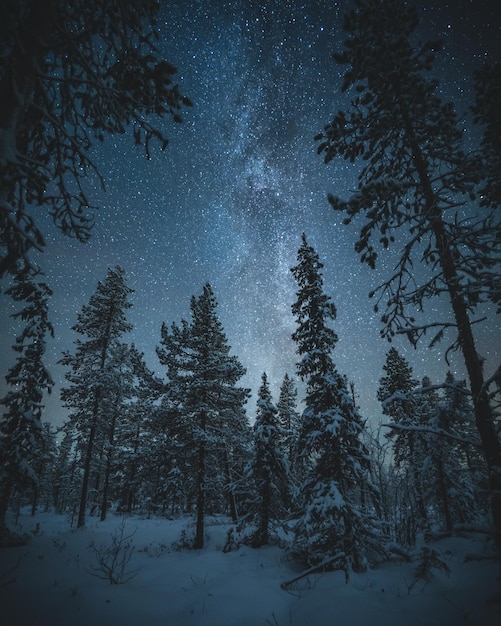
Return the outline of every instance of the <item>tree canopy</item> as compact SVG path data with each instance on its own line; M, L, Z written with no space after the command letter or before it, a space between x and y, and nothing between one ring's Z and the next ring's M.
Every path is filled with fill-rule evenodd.
M103 3L98 0L81 0L40 2L36 0L2 0L0 72L0 271L0 276L13 270L16 259L26 257L31 248L44 249L44 236L36 222L34 212L41 207L48 209L53 221L64 233L81 241L89 239L92 223L92 203L85 190L83 180L93 172L103 184L103 178L89 155L89 149L108 135L124 133L130 126L136 144L144 146L146 156L150 159L152 140L157 140L163 150L168 144L164 120L168 118L180 123L180 109L191 103L179 90L174 81L176 69L161 57L157 46L159 37L156 19L160 4L155 0L112 0Z

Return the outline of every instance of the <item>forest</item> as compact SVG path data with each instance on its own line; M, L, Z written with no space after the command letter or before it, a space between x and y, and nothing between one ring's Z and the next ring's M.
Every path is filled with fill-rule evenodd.
M246 369L230 345L217 308L225 293L216 294L211 283L194 287L187 319L163 321L155 350L162 377L147 364L141 347L127 341L132 290L124 267L110 267L73 321L74 342L59 356L66 373L60 398L68 419L58 428L45 419L43 403L55 384L44 362L46 343L54 331L50 318L51 289L33 255L47 246L33 208L45 210L60 231L84 243L92 234L92 206L82 181L96 166L87 154L92 144L131 126L134 141L152 159L152 144L167 148L165 128L158 120L182 123L182 111L192 104L174 82L175 68L158 55L155 39L158 3L124 2L106 12L97 1L52 2L49 8L28 0L3 3L9 26L0 61L0 145L1 297L17 307L12 317L24 327L12 346L12 365L4 375L10 390L0 400L0 547L27 545L30 537L14 530L20 515L53 511L75 530L115 516L122 519L191 520L178 541L178 549L201 551L208 546L208 521L224 518L227 530L223 551L277 546L298 569L282 588L321 572L341 572L346 580L386 563L414 563L421 581L429 580L431 571L448 571L446 560L433 546L443 538L486 537L488 559L499 564L501 551L501 509L500 370L486 372L474 338L480 313L500 312L500 282L501 63L484 64L472 77L474 100L470 106L473 140L466 139L454 105L441 97L437 79L430 75L442 44L435 40L416 46L412 36L419 22L418 10L399 0L358 0L344 18L344 48L333 56L344 72L340 90L351 98L315 138L318 155L326 162L361 162L356 191L347 200L331 192L327 201L346 227L355 224L359 231L353 247L368 271L378 265L385 250L398 251L397 263L370 293L387 351L377 394L385 420L377 429L360 411L356 386L336 364L336 302L323 281L324 260L303 232L292 274L296 299L290 303L297 371L284 373L278 396L273 398L267 373L263 371L256 404L249 404L250 390L240 385ZM391 343L398 336L435 346L445 339L464 359L466 378L462 381L446 370L442 383L416 378L409 362ZM129 582L124 569L131 555L121 527L113 556L126 558L118 575L97 547L98 571L115 583ZM447 321L435 319L433 304L445 298L451 309ZM11 585L9 570L0 574Z

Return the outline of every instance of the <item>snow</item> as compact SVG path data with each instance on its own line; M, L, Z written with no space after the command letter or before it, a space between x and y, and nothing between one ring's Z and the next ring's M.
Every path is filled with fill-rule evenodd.
M145 519L135 516L125 518L125 535L133 534L134 551L126 569L140 569L133 579L122 585L112 585L88 573L96 563L96 556L90 546L110 545L113 532L120 528L121 518L111 513L105 523L90 517L86 529L71 529L69 518L43 512L32 519L24 509L17 525L10 523L14 530L31 533L31 541L25 546L0 549L0 601L4 626L115 626L288 626L415 626L492 626L501 623L501 605L486 601L500 591L496 578L498 567L494 560L477 558L489 556L491 548L485 536L479 533L472 538L447 538L433 544L451 569L450 576L434 569L431 581L412 584L416 564L399 562L385 563L363 574L351 574L347 584L343 572L313 574L296 582L287 592L279 585L300 573L300 566L288 559L279 547L252 548L244 545L232 552L223 552L229 523L225 517L207 518L208 545L201 552L175 548L173 544L180 540L183 529L188 534L194 531L192 519L167 520L163 518ZM476 558L465 562L466 554L475 554Z

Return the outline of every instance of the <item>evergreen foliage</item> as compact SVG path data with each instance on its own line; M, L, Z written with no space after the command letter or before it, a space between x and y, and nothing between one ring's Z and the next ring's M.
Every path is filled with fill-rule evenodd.
M251 506L257 526L252 543L255 548L270 543L270 531L272 524L279 522L284 519L290 499L289 495L290 483L289 468L281 448L281 430L279 425L277 409L273 403L266 374L263 372L261 385L258 392L256 419L254 425L254 445L253 458L249 467L249 479L255 486L255 499Z
M43 362L47 335L53 335L53 329L48 317L48 299L52 293L49 287L40 280L40 275L19 265L12 284L5 292L17 302L25 302L24 307L12 316L24 322L24 327L16 339L12 349L18 354L16 362L7 372L6 381L12 388L0 401L5 408L4 413L0 417L0 535L5 533L5 516L12 490L26 481L36 487L38 480L36 446L41 444L43 437L41 418L43 413L43 398L45 393L51 393L53 381Z
M421 386L412 377L412 369L394 348L390 348L384 367L385 375L381 378L378 396L382 403L384 413L392 418L391 429L387 436L391 439L396 470L401 479L400 489L399 523L407 531L400 536L405 543L413 544L418 531L430 532L433 528L451 532L455 526L473 523L485 508L480 495L486 488L486 476L483 461L478 452L479 442L475 439L473 410L469 401L465 385L456 383L452 374L448 373L444 385L434 386L428 377L423 378Z
M294 551L310 565L314 565L339 554L339 563L347 570L360 571L366 567L370 552L376 548L378 532L374 523L372 498L376 497L376 491L370 480L368 451L362 441L363 423L348 387L346 378L338 372L332 360L331 353L338 339L330 325L337 312L329 297L323 292L322 264L303 233L301 246L298 252L298 265L291 269L298 285L297 299L291 308L297 320L297 329L293 335L301 359L298 365L298 374L306 383L305 409L302 415L302 426L298 443L299 452L306 466L306 477L301 487L303 501L300 517L295 528Z
M161 333L161 346L157 351L160 362L167 367L168 384L166 392L166 405L173 413L177 441L184 463L184 470L191 476L195 487L197 525L194 548L202 548L204 544L204 520L209 502L214 500L221 494L225 494L236 517L236 505L231 488L231 473L233 464L237 464L246 440L247 422L244 407L250 390L235 386L246 371L236 357L230 355L230 347L216 312L217 302L210 284L206 284L200 297L191 299L191 322L182 321L181 325L173 324L170 331L164 323Z
M397 333L404 333L414 346L429 330L434 332L430 345L434 345L451 328L455 333L452 346L461 349L468 374L478 429L489 470L493 514L498 547L501 554L501 444L495 427L482 367L472 332L471 315L482 302L499 303L501 284L499 234L501 223L494 192L496 185L491 166L494 162L489 156L483 161L477 152L465 150L463 134L452 103L443 101L437 93L438 82L429 76L441 42L413 43L418 21L418 10L401 0L357 0L355 8L346 15L344 26L347 36L342 51L333 55L336 62L347 66L342 86L343 91L352 90L353 96L348 111L339 111L316 139L320 141L318 151L327 163L338 157L352 161L362 159L363 166L358 177L358 189L347 201L330 194L329 200L334 210L345 212L347 224L359 216L365 218L355 248L365 263L374 269L378 256L378 248L386 249L394 245L398 234L403 246L394 273L369 295L377 297L376 310L384 303L382 335L390 340ZM484 124L486 147L494 147L494 136L489 129L499 81L489 79L484 90L478 90L479 121ZM416 317L428 301L444 294L449 298L455 320L420 322ZM418 263L428 271L420 283L414 269ZM478 212L478 204L485 205L485 210Z
M124 133L127 127L132 127L136 145L143 145L149 159L151 141L158 141L164 150L168 143L161 121L167 118L179 123L181 107L191 104L180 92L174 81L176 69L160 57L157 45L159 37L156 21L160 5L156 0L111 1L104 3L99 0L55 0L45 3L34 0L3 0L2 5L0 72L0 241L0 276L13 271L17 259L25 258L31 248L44 249L44 236L32 217L31 207L45 207L62 232L83 241L89 238L92 225L91 206L82 180L93 172L102 183L102 177L88 153L94 142L104 140L105 136Z
M94 487L92 503L95 507L99 506L97 499L100 485L101 462L104 448L109 445L114 429L114 425L120 405L129 394L123 386L122 366L126 367L126 350L120 343L121 336L133 328L124 315L131 305L128 298L133 291L126 284L124 270L118 266L109 270L104 281L98 283L96 291L90 298L88 304L83 306L72 329L86 339L76 339L74 355L65 351L61 363L70 369L65 376L69 385L61 390L61 400L70 411L69 418L76 434L76 444L81 465L82 479L78 519L78 528L84 525L90 485L92 474Z
M286 373L282 381L279 394L279 399L277 403L277 412L278 422L280 429L280 441L291 471L293 474L295 464L296 448L300 427L300 415L297 409L297 400L298 392L294 380Z

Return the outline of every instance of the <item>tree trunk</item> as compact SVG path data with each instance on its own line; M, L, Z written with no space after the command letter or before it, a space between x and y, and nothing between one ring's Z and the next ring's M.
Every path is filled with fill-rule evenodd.
M194 547L196 549L201 549L204 545L204 527L205 505L206 496L205 489L206 489L205 482L205 469L206 453L205 440L202 440L199 445L198 460L197 494L197 512L196 533ZM204 411L201 416L201 423L200 425L203 435L205 435L206 425L206 416Z
M79 511L77 524L77 528L83 527L85 523L85 516L87 501L92 456L97 429L100 400L100 388L98 387L95 391L91 425L88 440L85 460ZM105 331L103 338L103 344L100 357L100 363L99 372L103 372L106 361L111 332L111 327L115 305L111 302Z
M95 395L92 418L84 463L82 485L81 489L79 511L78 515L77 528L82 528L85 524L85 517L89 484L91 463L97 426L99 403L99 394L97 389Z
M12 482L10 477L6 477L6 478L1 486L0 493L0 544L3 537L9 534L7 528L5 519L6 515L9 505L10 498L12 490Z
M437 459L439 491L441 500L442 500L442 508L444 516L444 519L447 531L451 531L453 526L451 513L449 503L449 498L447 486L447 483L444 466L442 459Z
M229 458L227 449L225 447L224 454L224 467L226 482L226 487L229 512L232 520L235 524L238 520L238 516L235 495L231 486L231 474Z
M479 433L483 451L487 462L495 540L498 551L501 559L501 446L495 429L487 390L484 386L484 379L481 361L476 350L467 307L459 289L460 282L441 213L435 205L435 197L422 153L416 140L410 119L405 118L407 135L412 149L416 167L426 202L425 210L429 212L429 221L434 235L441 268L448 291L457 327L458 338L468 374L474 406L477 429Z
M453 263L452 256L447 244L443 222L440 218L434 224L438 248L458 329L458 336L469 378L475 413L476 426L480 436L482 447L487 463L491 496L491 507L495 530L495 539L498 550L501 556L501 448L494 425L487 390L484 386L484 380L481 361L476 350L468 314L465 304L457 290L458 278Z
M113 454L114 436L117 415L115 411L112 416L109 433L109 438L106 455L107 457L106 461L104 482L101 508L100 521L104 521L106 519L108 503L109 485L109 481L111 470L111 463Z
M205 459L206 453L205 448L205 444L201 443L199 447L198 462L197 494L197 511L196 534L194 548L199 549L203 548L204 544L204 525L205 503Z

